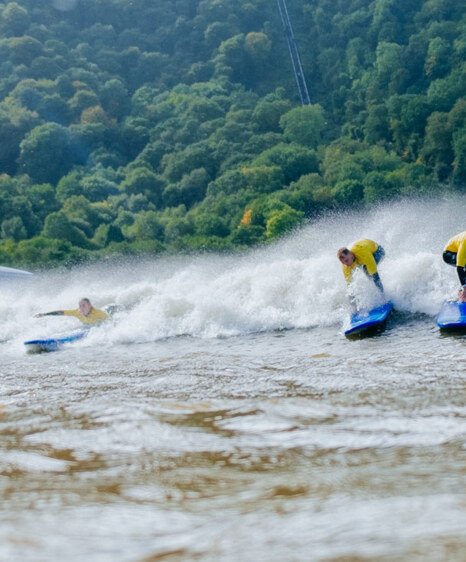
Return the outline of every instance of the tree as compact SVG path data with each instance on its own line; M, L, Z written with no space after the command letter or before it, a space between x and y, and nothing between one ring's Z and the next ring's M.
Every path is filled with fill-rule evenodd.
M69 123L71 115L68 105L58 94L54 94L50 95L46 95L42 97L36 107L36 109L41 118L46 121L53 122L66 126Z
M127 228L127 234L130 239L137 240L152 240L154 239L163 240L164 234L164 228L159 219L158 214L154 211L142 211L137 215L133 225Z
M22 240L27 238L27 232L21 217L16 216L8 219L3 220L1 224L1 238L4 239Z
M375 143L381 141L388 141L390 138L390 130L389 125L388 112L385 104L375 104L369 106L366 119L364 125L364 130L365 140L369 143Z
M72 246L69 242L63 240L49 239L40 236L27 240L23 240L19 242L15 249L15 261L20 265L24 264L26 266L56 263L55 264L66 262L70 263L82 256L83 256L83 251Z
M83 111L89 108L99 106L99 100L96 94L92 91L85 89L81 89L83 90L78 90L69 102L69 107L76 120L80 118Z
M252 116L261 131L279 131L280 118L291 109L291 105L289 101L284 99L277 99L268 101L267 99L262 99L257 103Z
M400 85L399 82L401 75L399 73L403 66L403 60L402 47L396 43L381 41L376 48L376 61L377 83L379 90L389 90L390 93L397 93Z
M27 188L27 197L31 204L33 213L42 221L45 220L46 216L59 209L59 204L55 195L55 189L49 184L35 184Z
M294 142L315 149L320 142L322 134L325 128L326 124L323 108L318 104L313 104L295 108L284 114L280 119L280 125L282 128L285 136L290 142Z
M451 172L451 168L454 158L454 153L452 145L452 131L448 119L448 113L435 112L430 115L427 123L424 146L423 145L422 154L428 165L435 169L438 177L441 181L445 180Z
M272 44L268 36L262 32L251 32L246 35L244 42L244 47L246 52L255 65L262 65L267 61L270 55L272 47Z
M305 213L299 212L289 207L281 210L273 212L268 219L266 225L266 238L270 240L288 233L295 228L301 223Z
M208 174L204 168L194 169L191 173L184 175L180 182L168 185L163 192L163 202L165 206L172 207L176 207L182 204L188 208L204 198L210 178Z
M254 225L239 225L231 234L231 241L235 244L249 246L255 245L264 240L265 236L265 230L262 226Z
M334 191L334 195L336 202L346 208L348 205L361 204L364 197L364 186L362 182L355 180L345 180L338 182L335 186Z
M389 175L374 171L367 174L363 180L364 188L364 199L367 203L371 203L385 199L393 198L398 193L396 183L388 176Z
M22 172L28 174L35 183L50 183L54 184L71 169L76 160L72 147L71 139L69 131L64 127L55 123L49 123L47 124L38 126L28 133L20 145L19 167ZM53 158L49 157L53 154Z
M131 193L136 194L140 193L147 196L147 198L155 204L159 205L161 201L162 191L164 187L164 183L162 179L153 172L147 168L136 168L129 171L125 178L120 185L120 189L125 192L131 194Z
M101 89L99 96L104 110L112 117L120 119L129 112L130 104L129 95L126 87L121 80L112 79L107 81Z
M461 67L455 69L449 74L445 78L441 78L433 81L430 85L427 92L428 98L433 108L439 111L449 111L454 105L456 101L464 98L464 93L466 90L466 62Z
M29 111L14 106L10 107L5 104L0 110L0 173L4 173L15 174L17 170L17 162L20 152L20 144L24 136L38 121L37 116Z
M82 248L91 248L92 246L82 231L73 224L66 215L65 213L58 211L47 216L42 233L45 238L68 241L72 245Z
M284 143L280 143L275 146L265 151L252 161L254 165L272 165L280 167L283 173L285 185L296 180L302 175L318 171L318 163L316 155L314 151L299 145L288 145Z
M23 35L30 25L30 19L27 10L15 2L9 2L4 8L1 13L1 30L8 36L19 36Z
M226 237L230 232L228 227L226 224L224 219L210 213L199 213L195 215L194 221L195 233L207 236L216 236L220 238Z
M27 66L31 65L34 60L42 54L43 48L42 44L35 38L28 36L24 36L20 37L15 37L3 40L0 44L3 43L8 47L10 60L16 65L20 65L22 64Z
M260 193L271 192L281 189L285 182L283 171L280 166L268 166L264 165L262 166L241 167L241 171L247 181L247 185L252 188L256 192Z
M451 60L451 46L449 42L440 37L434 37L429 43L424 69L425 73L428 77L433 79L442 77L450 70Z
M453 136L453 143L454 157L453 166L454 170L453 175L453 180L466 192L466 127L463 128L455 132Z

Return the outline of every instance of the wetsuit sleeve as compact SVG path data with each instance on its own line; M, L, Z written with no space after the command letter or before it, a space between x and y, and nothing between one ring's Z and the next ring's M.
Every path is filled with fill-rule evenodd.
M384 291L383 285L380 278L379 274L376 272L373 276L372 274L372 278L377 288L383 293Z
M457 267L457 271L460 282L462 286L465 286L466 284L466 269L463 267Z

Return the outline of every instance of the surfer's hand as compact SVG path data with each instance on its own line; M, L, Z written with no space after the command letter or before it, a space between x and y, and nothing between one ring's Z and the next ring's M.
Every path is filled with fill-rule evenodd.
M463 288L458 291L458 301L461 302L466 302L466 288L463 287Z
M44 316L44 314L42 313L38 313L34 315L34 318L39 318Z

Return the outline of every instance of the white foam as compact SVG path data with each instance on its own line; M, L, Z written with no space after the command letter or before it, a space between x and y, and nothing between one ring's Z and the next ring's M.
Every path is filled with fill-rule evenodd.
M399 310L435 315L444 299L453 295L458 285L455 269L444 264L441 257L442 249L448 239L464 229L465 196L450 196L443 199L407 201L384 205L364 212L349 212L315 221L286 239L264 248L233 256L210 255L135 261L110 266L106 261L94 266L37 274L26 282L2 287L0 298L0 340L11 339L18 341L75 327L76 319L59 317L33 319L34 313L66 308L75 308L80 297L89 297L97 307L115 303L127 306L128 310L117 313L107 327L95 329L83 345L154 341L161 338L185 334L198 337L219 337L286 328L305 328L340 323L348 312L346 287L336 255L336 249L359 238L372 238L385 247L386 256L380 267L380 273L387 293ZM360 299L372 302L377 299L377 293L364 275L355 275L355 287Z

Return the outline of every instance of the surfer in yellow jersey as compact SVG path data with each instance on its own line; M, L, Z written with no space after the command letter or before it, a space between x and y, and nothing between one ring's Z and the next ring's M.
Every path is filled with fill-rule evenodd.
M80 320L83 324L92 325L98 324L108 319L108 314L104 311L93 307L89 299L87 298L82 298L79 302L79 308L75 310L60 310L43 313L39 313L34 316L36 318L47 316L62 315L75 317Z
M458 293L458 300L461 302L466 302L466 231L464 231L451 238L445 247L443 253L443 260L448 264L456 267L459 279L462 286Z
M372 240L366 239L362 239L353 243L350 248L344 247L338 249L337 256L341 263L344 275L347 283L351 282L353 272L358 267L362 267L364 271L374 282L377 287L383 294L384 290L377 268L377 264L382 260L385 255L384 248Z

